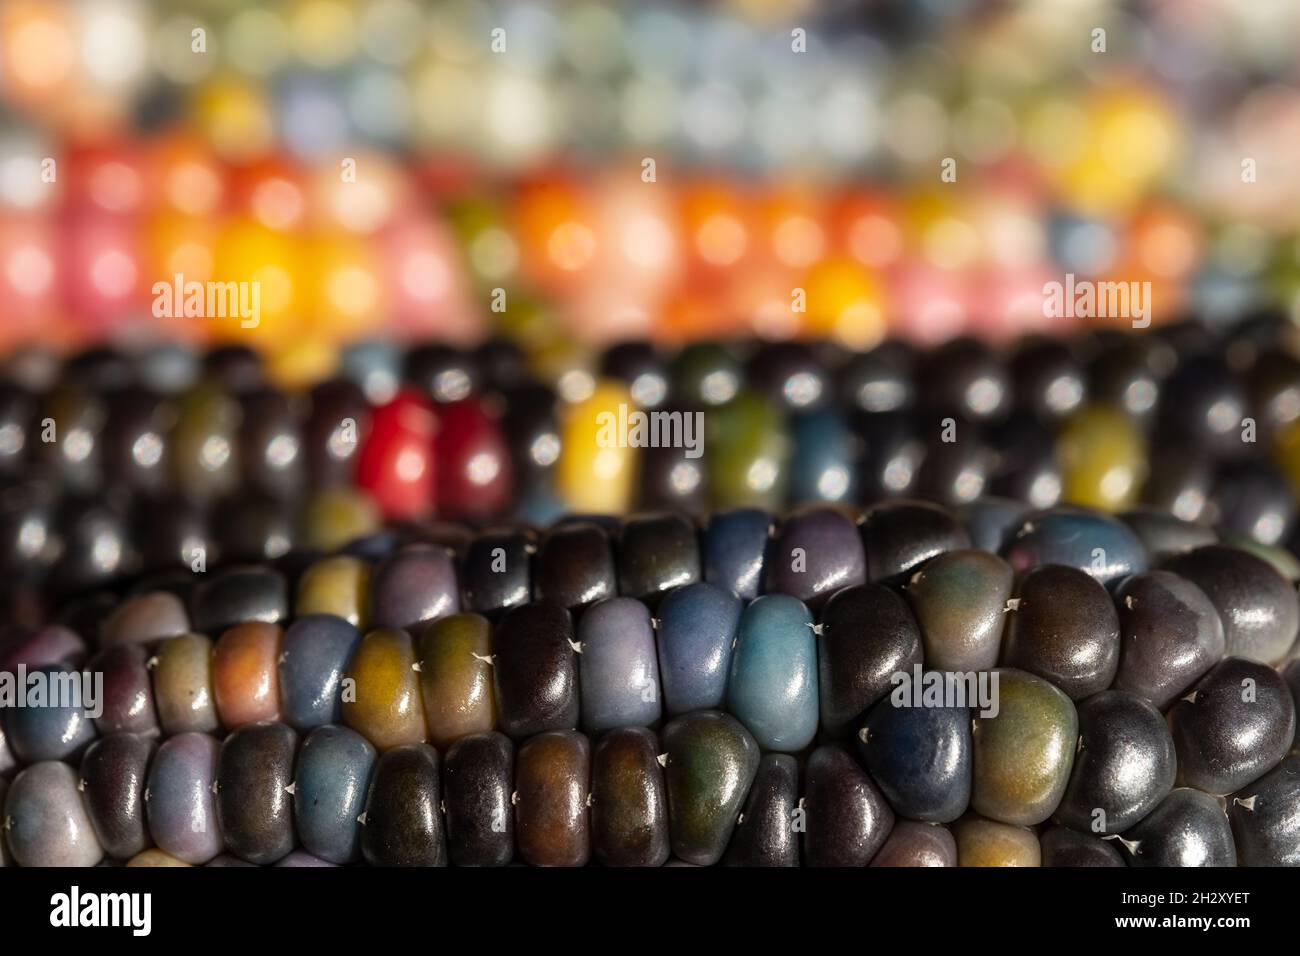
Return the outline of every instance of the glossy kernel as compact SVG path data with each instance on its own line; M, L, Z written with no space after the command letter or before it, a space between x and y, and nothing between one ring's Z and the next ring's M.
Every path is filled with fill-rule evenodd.
M430 623L420 635L416 646L420 673L419 680L429 741L437 747L444 749L463 736L491 731L496 727L496 710L491 663L491 638L489 621L477 614L456 614Z
M770 753L762 757L726 855L726 865L754 867L795 867L800 863L799 838L795 825L800 796L798 762L792 755Z
M732 651L743 605L736 595L712 584L698 582L669 592L660 603L657 614L656 643L665 710L670 716L695 710L720 708L724 701Z
M1113 601L1108 593L1092 576L1073 567L1050 565L1030 569L1020 579L1015 598L1005 615L1007 628L1003 637L1001 660L1004 665L1027 671L1049 680L1075 700L1081 700L1109 687L1114 679L1120 660L1120 628Z
M871 862L871 867L924 867L949 868L958 866L958 853L956 843L950 830L944 826L907 820L898 820L888 838Z
M867 774L847 750L837 745L826 745L816 749L808 759L803 807L807 818L803 841L805 863L810 866L866 866L883 845L894 823L894 815L885 799Z
M1292 754L1270 772L1231 797L1228 804L1228 812L1240 864L1246 866L1300 866L1300 755Z
M218 822L214 790L220 746L216 739L206 734L187 732L169 738L160 745L149 768L147 788L146 811L150 833L154 842L169 854L193 864L204 863L221 853L225 844Z
M447 861L446 841L440 805L442 792L439 755L433 747L420 743L396 746L382 755L375 766L366 802L362 840L362 849L366 862L373 866L413 867L418 866L445 866Z
M97 734L89 709L93 702L89 696L94 687L87 687L76 671L62 665L46 665L30 669L27 675L26 706L0 709L0 717L4 722L7 741L15 756L24 764L78 758ZM60 692L63 687L72 687L75 697L69 700Z
M1029 828L968 815L955 823L952 830L956 842L958 867L1037 867L1041 865L1041 848L1038 836Z
M1011 594L1014 573L1006 562L994 555L974 550L956 550L935 556L911 576L906 592L923 637L925 662L933 669L949 671L982 671L994 667L998 659L1007 600Z
M236 730L222 743L217 765L217 819L230 852L250 862L261 865L276 862L292 850L295 842L291 788L295 753L298 745L297 733L284 724L272 722L248 724Z
M1167 795L1175 783L1176 763L1174 744L1163 716L1148 701L1120 691L1104 691L1082 702L1078 709L1080 740L1070 780L1056 817L1072 829L1100 834L1118 833L1137 823Z
M103 687L102 712L96 720L96 726L101 734L120 733L133 733L154 736L159 730L154 701L153 686L148 669L146 651L138 645L119 645L104 648L93 657L87 666L92 673L103 674Z
M375 565L369 584L369 605L367 617L371 628L396 628L413 630L424 624L459 611L459 589L452 555L446 548L428 544L412 544L390 554Z
M1300 625L1300 599L1294 587L1264 560L1244 550L1220 545L1211 545L1168 559L1163 567L1191 581L1203 591L1219 612L1223 626L1227 654L1268 663L1280 661L1294 644Z
M508 612L496 628L492 637L494 687L501 730L513 738L520 739L548 730L575 729L579 721L578 667L573 646L572 618L564 608L546 604L530 604Z
M746 600L751 600L760 594L764 583L767 552L774 521L768 512L750 508L715 511L708 522L701 544L705 580Z
M144 797L147 767L155 746L147 738L123 732L102 738L90 746L81 762L79 783L87 813L106 855L116 859L128 859L151 845L145 815Z
M957 819L969 806L972 783L971 713L966 707L899 706L891 696L881 700L871 709L858 735L858 750L868 771L895 810L902 816L922 821L947 823Z
M819 715L816 638L811 615L801 601L788 595L772 594L758 598L745 609L740 620L736 645L733 651L727 693L728 709L748 728L762 748L795 753L810 743L816 733Z
M823 729L833 736L842 736L856 727L861 717L894 687L893 676L897 673L911 673L913 666L922 663L922 639L919 627L907 601L895 591L879 584L866 584L845 589L833 595L822 611L820 635L818 639L820 718Z
M403 744L423 743L427 738L414 646L409 634L403 630L374 630L364 636L355 650L344 679L351 682L351 696L344 692L342 709L344 722L369 740L381 752Z
M973 731L974 750L972 808L982 815L1002 823L1030 826L1043 822L1056 810L1067 785L1077 743L1078 721L1074 705L1064 693L1045 680L1022 671L1001 668L993 673L999 676L997 716L974 716Z
M748 731L733 717L716 711L698 711L675 719L665 726L662 737L666 760L666 773L671 843L674 856L688 863L705 866L713 865L721 859L734 829L737 816L758 768L760 757L758 745Z
M377 756L375 748L355 731L336 725L324 725L316 728L307 735L299 749L294 770L294 824L298 837L309 852L326 861L341 864L351 862L359 857L361 826L358 819L363 812L370 779Z
M362 635L354 626L341 618L328 614L300 615L284 633L278 665L278 677L285 722L299 730L307 730L321 725L342 722L342 679Z
M1296 730L1296 708L1289 689L1281 676L1269 666L1241 658L1229 657L1220 662L1195 684L1189 693L1177 701L1169 712L1169 724L1177 751L1179 783L1214 794L1226 794L1251 784L1278 763L1290 750Z
M212 683L217 710L225 727L232 729L261 720L276 720L280 718L279 660L282 632L277 625L253 622L234 627L224 633L215 645L212 660Z
M866 582L866 565L861 538L854 520L849 515L828 507L813 507L797 511L782 522L771 544L767 565L766 591L792 595L806 602L815 613L837 590Z
M1237 855L1231 828L1220 799L1195 789L1179 788L1172 791L1156 808L1134 827L1122 835L1120 842L1129 865L1137 867L1232 867L1237 865Z
M632 598L615 598L599 602L584 611L579 621L577 635L581 651L579 659L582 717L584 728L592 733L616 728L649 725L658 720L661 710L661 694L654 635L649 612L644 604Z
M446 755L444 783L448 848L451 862L458 866L504 866L512 860L514 853L514 814L511 803L514 786L514 746L508 737L498 732L465 736L452 744Z
M14 778L5 797L5 835L14 859L21 867L93 867L102 858L103 852L91 821L84 808L76 774L67 764L56 761L44 761L32 764Z
M1002 554L1018 573L1043 565L1053 564L1070 566L1086 572L1109 588L1127 576L1147 570L1149 558L1141 541L1129 527L1109 515L1078 507L1060 507L1028 514L1019 527L1003 545Z
M591 835L588 803L591 755L587 737L575 731L548 731L532 737L519 748L515 773L516 802L515 807L516 835L519 855L532 866L584 866L589 860Z
M186 634L163 641L159 646L151 662L156 707L164 734L169 736L187 732L211 733L219 726L212 681L213 644L209 638L198 634Z
M330 614L343 619L356 628L365 628L367 620L370 566L359 558L347 555L337 555L317 561L305 571L299 581L294 613L299 617L316 614Z
M680 514L668 513L634 516L624 522L618 533L617 558L619 593L654 604L663 592L701 580L700 552L695 525L691 520Z
M1123 583L1116 594L1121 630L1121 657L1113 686L1149 700L1162 711L1223 657L1226 645L1222 622L1217 610L1197 584L1168 571L1156 570L1133 576Z
M607 866L661 866L669 856L667 796L663 769L657 760L660 752L655 734L646 728L629 727L610 731L599 740L592 753L591 820L593 853L597 862Z

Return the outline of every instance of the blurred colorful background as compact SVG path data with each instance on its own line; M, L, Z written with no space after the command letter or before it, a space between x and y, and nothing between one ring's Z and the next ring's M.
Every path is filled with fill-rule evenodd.
M577 349L624 338L827 337L860 349L893 335L929 344L969 332L999 340L1028 330L1067 331L1068 320L1043 318L1043 284L1064 276L1151 282L1156 323L1193 312L1214 323L1262 301L1300 309L1300 89L1296 89L1300 4L1243 0L1114 3L1107 0L850 2L799 0L663 3L308 0L281 1L5 0L0 18L0 352L34 340L62 347L169 336L200 344L242 340L262 351L279 382L308 383L331 374L342 344L368 338L473 341L498 333L518 339L541 364ZM181 273L187 280L256 281L262 286L262 322L154 316L152 287Z
M288 570L344 546L374 557L405 540L457 543L501 519L541 528L568 515L762 508L763 515L814 502L851 507L912 496L1002 520L1065 502L1120 513L1149 508L1264 549L1291 581L1300 577L1300 4L1282 0L976 2L972 0L739 0L675 3L358 0L3 0L0 24L0 619L47 621L61 597L151 574L193 574L196 562L274 561ZM1059 317L1046 309L1048 283L1149 283L1152 331L1129 335L1135 316ZM685 439L634 448L602 438L596 423L629 407L691 414L707 438L707 455L690 457ZM178 281L258 289L258 321L158 302Z

